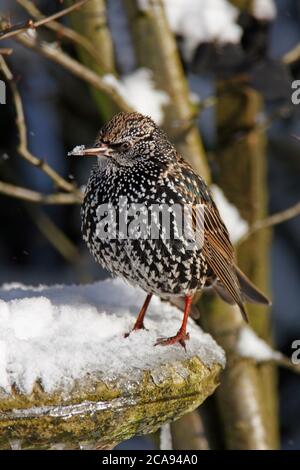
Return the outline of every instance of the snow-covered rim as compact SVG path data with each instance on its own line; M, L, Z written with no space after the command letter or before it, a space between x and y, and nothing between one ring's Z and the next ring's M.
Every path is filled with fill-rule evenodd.
M223 366L225 362L224 352L216 343L211 336L205 333L191 320L187 323L191 338L187 345L187 353L178 345L166 347L154 347L158 337L176 334L182 320L182 312L156 297L152 299L145 321L147 331L136 332L124 339L124 334L132 328L137 314L145 298L145 293L140 289L128 285L119 279L112 279L89 285L44 287L35 288L18 285L7 285L0 289L0 387L6 395L11 393L13 383L22 394L30 394L35 383L38 379L46 393L60 391L68 396L72 392L75 380L85 380L88 374L100 377L104 380L126 380L128 376L133 381L138 381L144 371L151 371L158 382L165 380L167 370L164 365L171 364L184 377L188 372L181 362L196 356L207 366L217 363Z

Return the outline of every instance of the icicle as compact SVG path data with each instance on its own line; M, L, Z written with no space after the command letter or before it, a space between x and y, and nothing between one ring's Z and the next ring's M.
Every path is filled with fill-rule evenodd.
M52 444L50 448L50 450L64 450L66 446L64 443L54 443L56 444Z
M160 450L171 450L173 449L172 440L171 427L170 423L163 425L160 429Z
M9 439L10 446L12 450L21 450L22 448L22 443L21 439L11 439L10 441Z

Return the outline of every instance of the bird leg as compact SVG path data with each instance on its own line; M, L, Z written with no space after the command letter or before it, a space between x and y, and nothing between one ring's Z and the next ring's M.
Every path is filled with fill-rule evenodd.
M141 309L139 313L136 321L134 325L134 326L130 332L125 334L124 336L125 338L129 336L131 332L142 329L145 329L144 322L144 318L148 308L150 302L152 297L152 294L148 294Z
M192 296L187 295L185 298L185 306L183 320L180 328L176 335L172 337L168 338L159 338L154 346L158 345L165 346L174 344L179 343L185 349L186 349L185 340L189 340L190 336L189 335L186 331L187 322L191 305L192 301Z

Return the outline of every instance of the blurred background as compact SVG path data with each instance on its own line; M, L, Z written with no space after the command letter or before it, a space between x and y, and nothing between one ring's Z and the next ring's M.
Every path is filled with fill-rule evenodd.
M291 60L284 60L285 55L300 43L300 4L297 0L257 1L252 10L240 6L243 2L211 1L199 1L198 6L193 1L165 0L167 18L176 38L180 60L190 86L190 97L195 109L192 125L199 127L213 181L218 180L222 167L215 156L222 144L219 134L219 118L221 111L216 109L215 98L221 83L233 77L247 81L247 85L264 103L255 117L257 124L262 126L267 138L266 160L267 164L267 202L270 215L295 205L300 199L300 105L294 105L291 100L293 80L300 79L300 54ZM13 48L13 52L7 59L23 101L30 151L47 162L68 181L81 187L86 184L92 163L66 156L75 145L92 143L98 130L106 119L105 113L99 112L99 103L88 85L73 74L12 38L1 42L0 47ZM91 282L108 276L93 261L81 239L79 205L39 205L0 194L0 283L49 284ZM273 227L273 236L267 241L270 257L270 286L272 301L272 326L276 347L291 357L291 343L300 336L300 216ZM18 140L13 99L8 86L5 106L0 104L0 180L45 193L53 193L53 183L45 174L23 160L17 153ZM112 36L115 59L114 69L127 87L124 93L133 94L132 101L154 99L150 92L148 97L142 82L151 80L147 74L139 74L131 84L124 79L136 73L140 63L136 53L125 4L122 0L107 0L107 20ZM283 449L300 449L300 377L286 371L279 371L281 444ZM0 0L0 14L13 24L23 24L30 16L20 4L12 0ZM31 2L47 16L67 6L68 2L49 0ZM122 444L122 448L152 448L153 441L142 438ZM83 57L72 42L65 42L62 49L73 58ZM60 42L61 38L48 30L42 30L40 40ZM147 14L147 1L139 1L140 15ZM75 26L67 15L60 20L65 26ZM165 95L156 97L161 104L158 108L163 109ZM151 113L151 103L143 103L145 112ZM230 170L234 174L236 169L233 165Z

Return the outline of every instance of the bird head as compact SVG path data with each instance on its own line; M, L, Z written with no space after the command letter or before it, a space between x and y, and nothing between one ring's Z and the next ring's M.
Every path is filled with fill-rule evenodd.
M155 152L158 139L165 138L164 134L154 122L151 118L136 112L130 113L122 112L115 115L99 132L92 148L84 148L79 155L88 156L95 156L102 160L102 158L118 166L132 166L142 159L147 159L152 157Z

